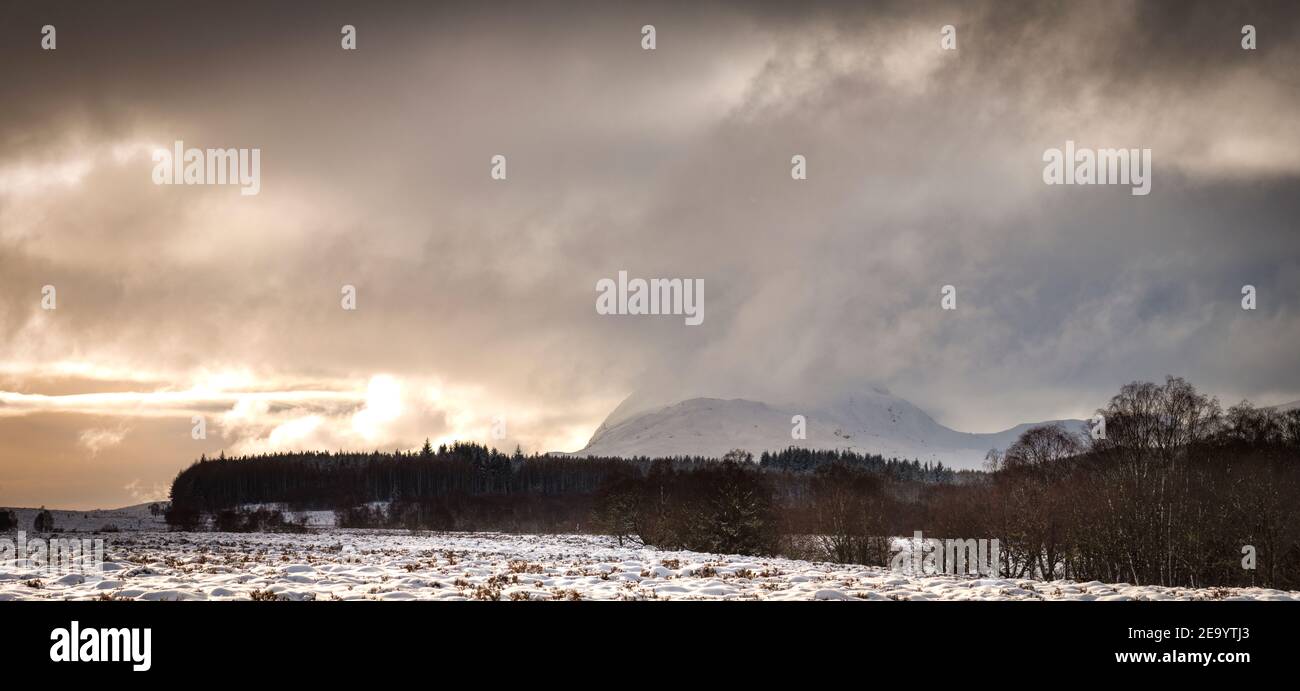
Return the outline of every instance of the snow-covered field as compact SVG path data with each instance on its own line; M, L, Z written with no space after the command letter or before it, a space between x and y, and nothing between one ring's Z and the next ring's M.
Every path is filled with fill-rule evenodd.
M128 532L107 534L105 570L96 574L47 575L16 559L0 563L0 600L49 599L224 600L234 599L455 600L706 600L723 599L788 600L1300 600L1300 593L1261 589L1192 589L1118 584L906 576L871 567L621 547L611 538L582 535L515 535L488 533L400 533L379 531L327 530L303 534L263 534Z

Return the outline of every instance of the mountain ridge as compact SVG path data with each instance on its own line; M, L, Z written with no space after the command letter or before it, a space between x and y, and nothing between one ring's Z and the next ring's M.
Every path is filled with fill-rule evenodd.
M877 388L814 406L778 405L742 398L694 397L634 411L635 394L616 407L594 433L584 449L566 454L572 456L697 456L716 457L736 448L756 454L788 448L837 449L926 462L939 462L958 469L980 469L990 448L1006 449L1028 428L1045 424L1064 423L1070 430L1080 430L1085 421L1072 419L1022 423L995 433L967 433L945 427L912 403ZM795 415L804 415L806 438L798 440L792 436Z

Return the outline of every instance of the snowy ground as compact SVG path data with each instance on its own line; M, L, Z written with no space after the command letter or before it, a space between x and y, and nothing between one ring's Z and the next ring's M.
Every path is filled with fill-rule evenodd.
M1261 589L1191 589L1115 584L904 576L879 568L621 547L610 538L581 535L512 535L488 533L439 533L413 534L376 531L329 530L304 534L262 534L127 532L108 534L104 573L53 575L38 572L22 561L0 561L0 600L117 598L147 600L307 599L432 600L496 599L509 600L705 600L720 599L805 600L1300 600L1300 593Z

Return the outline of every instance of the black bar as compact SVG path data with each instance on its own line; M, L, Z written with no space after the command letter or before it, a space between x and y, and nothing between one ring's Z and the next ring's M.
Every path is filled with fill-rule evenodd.
M1295 621L1300 608L1283 603L1219 602L1081 603L986 602L810 603L699 602L651 603L428 603L229 602L217 603L12 602L0 604L0 647L10 664L49 679L80 675L181 678L203 669L204 681L330 678L339 673L423 674L436 667L444 681L478 669L495 683L505 676L564 679L562 666L576 675L596 675L607 666L653 666L668 679L682 674L725 680L782 669L811 678L841 674L883 680L890 670L905 670L919 682L970 674L988 681L1044 665L1056 668L1054 679L1147 677L1240 679L1295 671ZM51 632L75 622L80 627L151 629L150 670L136 672L130 662L53 662ZM1248 653L1249 662L1116 662L1116 653ZM1195 637L1162 640L1132 638L1130 628L1176 632L1181 626ZM1195 638L1208 628L1247 630L1243 640Z

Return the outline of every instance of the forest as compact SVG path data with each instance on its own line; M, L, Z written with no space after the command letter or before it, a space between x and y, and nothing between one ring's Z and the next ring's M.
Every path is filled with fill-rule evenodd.
M397 453L295 453L199 460L174 479L168 522L177 529L195 529L205 513L224 529L276 529L281 522L261 514L240 522L240 506L276 503L296 510L335 509L342 527L604 533L626 542L668 549L789 557L888 566L892 538L920 531L937 538L1000 540L1004 576L1204 587L1252 585L1300 589L1300 409L1282 412L1241 403L1226 409L1182 379L1170 377L1163 384L1137 382L1124 386L1099 413L1106 419L1104 438L1052 425L1029 429L1007 450L991 450L986 470L972 471L856 453L791 448L758 456L735 450L722 458L587 458L509 454L466 442Z

